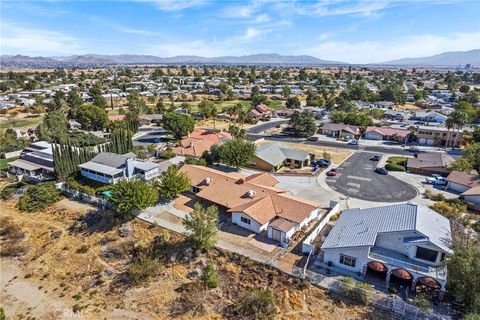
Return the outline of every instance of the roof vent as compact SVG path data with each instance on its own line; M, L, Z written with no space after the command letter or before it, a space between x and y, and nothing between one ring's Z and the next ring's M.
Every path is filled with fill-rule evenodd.
M242 184L245 183L245 179L243 178L239 178L237 181L238 184Z
M212 183L212 178L208 177L207 176L204 180L204 182L206 185L210 185L211 181Z
M248 190L246 193L246 196L250 198L254 198L256 196L256 192L252 190Z

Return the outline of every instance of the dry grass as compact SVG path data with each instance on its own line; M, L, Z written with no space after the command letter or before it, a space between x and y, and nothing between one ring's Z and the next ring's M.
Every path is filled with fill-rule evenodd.
M119 237L117 227L111 227L102 219L92 223L79 223L79 218L88 216L95 208L65 199L44 212L33 214L20 213L14 209L13 204L1 203L0 219L19 227L14 234L22 234L18 241L28 249L20 258L17 278L10 276L7 285L3 280L0 295L8 316L12 318L28 318L33 307L37 318L47 318L51 316L53 302L61 302L63 306L81 309L94 319L175 319L237 319L227 310L251 288L271 288L277 297L277 319L368 319L371 309L341 304L325 294L323 290L312 286L302 286L300 281L271 268L237 255L214 250L186 262L167 258L173 253L182 252L183 238L171 232L167 238L167 246L158 253L164 256L160 261L161 269L146 282L133 286L123 280L136 250L148 244L157 236L165 237L165 230L138 220L131 221L133 232L125 237ZM220 283L219 288L199 292L195 291L199 280L198 270L202 270L208 260L214 263ZM90 249L83 253L76 252L84 244ZM188 308L178 309L179 303L185 303ZM185 299L189 295L184 292L191 292L194 298ZM107 217L109 213L101 213Z

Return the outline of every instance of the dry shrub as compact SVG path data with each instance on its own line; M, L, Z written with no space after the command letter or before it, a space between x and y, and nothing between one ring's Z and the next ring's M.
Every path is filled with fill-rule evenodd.
M25 238L25 234L21 228L5 217L1 219L0 224L0 237L1 241L0 250L0 256L9 257L14 257L19 256L25 253L28 249L20 242Z

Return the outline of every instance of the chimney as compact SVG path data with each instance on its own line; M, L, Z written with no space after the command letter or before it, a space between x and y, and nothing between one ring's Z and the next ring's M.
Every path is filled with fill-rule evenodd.
M134 170L134 160L133 158L129 158L125 161L126 173L126 177L129 178L133 176Z
M206 177L204 180L204 182L206 185L210 185L210 184L212 180L210 177Z

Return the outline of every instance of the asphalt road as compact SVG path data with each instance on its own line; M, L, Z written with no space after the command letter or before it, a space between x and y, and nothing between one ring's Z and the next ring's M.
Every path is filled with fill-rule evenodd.
M327 184L333 189L341 193L352 197L370 201L387 202L402 202L407 201L417 196L417 189L411 185L397 179L390 175L384 175L378 174L373 171L376 167L378 162L368 160L376 153L364 152L357 152L345 161L338 169L337 177L327 177Z
M362 151L378 153L385 153L397 155L412 156L414 153L407 151L402 148L398 148L386 146L376 146L354 145L350 145L345 142L321 141L309 141L304 138L301 138L289 136L262 136L258 135L256 139L263 138L266 140L279 141L321 146L341 148L348 149L356 151ZM423 151L416 151L416 153L420 153ZM251 139L255 140L255 138Z
M247 129L247 133L252 134L258 134L263 132L267 130L275 127L278 125L284 124L289 122L288 118L287 120L274 120L256 125Z

